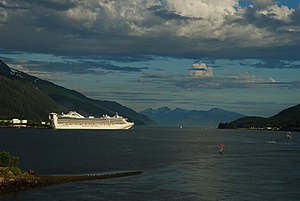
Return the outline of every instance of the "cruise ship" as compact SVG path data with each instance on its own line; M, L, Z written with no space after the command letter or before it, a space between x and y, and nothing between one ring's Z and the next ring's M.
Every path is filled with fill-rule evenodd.
M50 113L49 116L50 124L53 129L127 129L131 128L134 124L133 122L128 122L127 119L117 114L116 115L112 117L107 115L103 115L102 117L98 118L92 117L94 116L85 117L81 115L75 111L71 111L67 114L61 113L63 114L59 115L56 113Z

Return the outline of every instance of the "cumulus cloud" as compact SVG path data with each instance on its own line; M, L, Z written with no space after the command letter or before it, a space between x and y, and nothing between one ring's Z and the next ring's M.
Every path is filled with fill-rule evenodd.
M213 68L209 67L204 63L198 64L200 63L195 63L192 65L192 69L190 71L190 75L193 77L203 78L208 77L213 77Z
M238 77L234 77L234 81L232 82L243 83L255 83L259 84L266 83L274 83L277 81L271 77L265 79L265 78L255 76L253 73L249 72L243 72L245 73L241 73Z
M289 6L280 5L276 3L271 0L267 0L263 1L253 0L255 2L253 6L248 6L244 11L245 16L249 18L252 18L253 22L257 24L255 25L260 25L261 22L261 26L265 25L266 26L270 26L270 24L265 23L263 23L267 21L272 22L273 21L272 25L277 25L273 23L276 22L278 23L277 26L287 23L291 23L291 18L295 10L288 7Z
M102 54L148 54L195 57L201 55L220 57L255 57L259 56L266 57L280 56L285 57L297 57L298 53L291 56L287 51L280 51L284 48L288 49L292 48L299 49L300 40L299 31L299 9L291 9L286 6L280 5L272 0L253 0L254 4L243 8L237 0L187 0L183 1L175 0L124 0L120 1L112 0L46 0L42 1L28 0L15 0L7 1L1 0L0 5L0 20L2 24L0 30L0 43L3 48L31 51L48 51L63 53ZM11 9L15 7L25 9ZM25 34L15 34L21 32Z
M237 13L235 8L238 4L236 0L227 0L223 1L215 0L190 0L182 1L174 0L170 0L168 1L164 1L164 5L165 5L167 10L173 10L177 13L183 16L187 16L192 18L196 18L205 19L209 21L213 22L217 24L221 24L224 19L225 15Z

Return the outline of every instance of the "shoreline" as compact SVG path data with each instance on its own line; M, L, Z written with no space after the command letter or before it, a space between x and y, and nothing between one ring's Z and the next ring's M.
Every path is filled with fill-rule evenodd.
M95 180L124 177L131 176L139 175L143 173L143 171L129 171L125 172L119 172L102 174L90 175L73 175L63 176L65 175L59 176L33 176L26 178L7 179L3 179L0 183L0 195L2 194L23 191L36 188L44 187L53 185L57 185L67 183L80 181Z
M17 129L51 129L50 126L46 125L47 126L37 125L25 125L27 126L21 125L0 125L0 128L4 128Z

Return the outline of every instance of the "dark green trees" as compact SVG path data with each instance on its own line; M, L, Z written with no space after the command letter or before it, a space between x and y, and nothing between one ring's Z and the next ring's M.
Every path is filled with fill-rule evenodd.
M16 157L9 153L10 152L3 151L1 152L0 153L0 166L11 167L17 167L19 164L19 157Z

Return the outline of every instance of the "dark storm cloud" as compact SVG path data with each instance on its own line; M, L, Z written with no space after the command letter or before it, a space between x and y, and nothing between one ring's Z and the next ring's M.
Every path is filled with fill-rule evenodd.
M32 4L31 5L35 4L35 5L49 9L53 9L61 11L67 10L71 8L76 7L76 5L75 1L69 0L20 0L28 4Z
M0 1L0 8L7 9L17 10L18 9L27 9L28 7L22 5L16 4L8 4L4 2L6 1Z
M177 11L161 4L157 4L147 7L128 8L127 3L114 1L115 9L109 6L104 9L98 1L45 0L41 1L35 0L11 0L9 5L2 2L0 6L4 11L2 15L4 20L0 21L0 45L6 50L49 53L63 55L73 54L79 56L92 54L97 55L155 55L194 58L204 57L227 58L268 58L291 59L295 60L300 59L300 49L299 22L299 8L292 14L289 22L280 19L276 13L267 9L265 14L257 13L258 9L263 9L269 7L243 7L243 12L233 14L223 11L219 13L212 13L214 18L194 16ZM247 32L242 31L250 25L254 27ZM113 1L101 1L104 6ZM14 8L27 8L16 11ZM126 9L133 13L125 13ZM212 6L211 12L215 12ZM128 67L128 71L133 70ZM120 3L121 7L117 7Z
M60 62L55 61L51 62L31 61L22 62L23 61L17 61L16 64L20 64L21 63L22 67L30 71L53 72L64 72L76 74L105 74L114 72L129 73L136 72L140 72L149 68L145 67L131 67L127 66L123 67L111 64L109 62L103 61L89 61L79 60L79 62L70 61Z
M165 9L163 6L159 5L155 5L157 6L153 6L148 9L150 11L155 15L165 20L188 20L192 19L199 20L203 18L196 18L191 17L183 16L174 11L172 11Z
M123 63L139 62L143 62L152 61L158 58L151 55L120 55L116 54L114 55L103 55L96 57L98 56L89 57L91 56L77 56L72 58L75 59L95 59L111 61L115 61Z
M146 67L141 68L131 67L120 67L115 65L109 64L102 64L100 65L99 66L99 67L105 70L112 71L127 72L140 72L145 69L149 69Z

